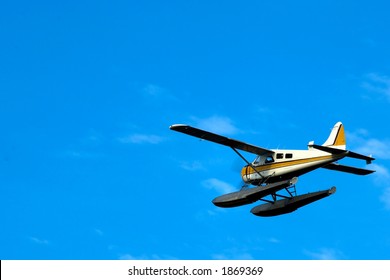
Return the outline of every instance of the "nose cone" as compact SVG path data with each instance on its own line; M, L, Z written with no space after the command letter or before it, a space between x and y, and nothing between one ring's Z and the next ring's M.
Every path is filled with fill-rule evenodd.
M249 183L250 179L249 176L249 166L247 165L243 167L241 171L241 175L242 179L245 183Z

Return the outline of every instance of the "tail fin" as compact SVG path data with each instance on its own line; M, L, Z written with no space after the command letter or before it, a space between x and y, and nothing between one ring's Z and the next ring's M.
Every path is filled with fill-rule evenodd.
M346 148L346 140L345 136L344 127L342 123L341 122L337 122L333 128L328 138L322 146L332 147L333 148L345 150Z

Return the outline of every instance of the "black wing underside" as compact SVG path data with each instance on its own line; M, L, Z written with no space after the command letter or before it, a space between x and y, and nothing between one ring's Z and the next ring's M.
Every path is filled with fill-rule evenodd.
M273 154L274 152L270 150L250 144L237 140L206 131L186 125L180 124L176 124L169 127L171 128L169 129L179 132L199 138L230 147L258 155Z

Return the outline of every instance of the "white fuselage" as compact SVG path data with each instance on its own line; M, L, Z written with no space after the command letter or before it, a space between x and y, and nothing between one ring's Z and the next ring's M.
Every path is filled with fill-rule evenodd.
M252 164L244 167L241 172L242 179L247 183L258 185L265 181L272 182L288 179L299 176L313 170L321 167L345 157L345 153L334 154L310 148L307 150L274 150L274 154L258 156Z

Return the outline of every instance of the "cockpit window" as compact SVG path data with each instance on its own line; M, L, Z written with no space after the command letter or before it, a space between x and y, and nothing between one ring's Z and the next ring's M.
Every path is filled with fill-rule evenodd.
M258 165L261 164L261 156L257 156L253 163L254 165Z
M265 163L270 163L274 162L274 158L271 156L267 156L265 160Z

